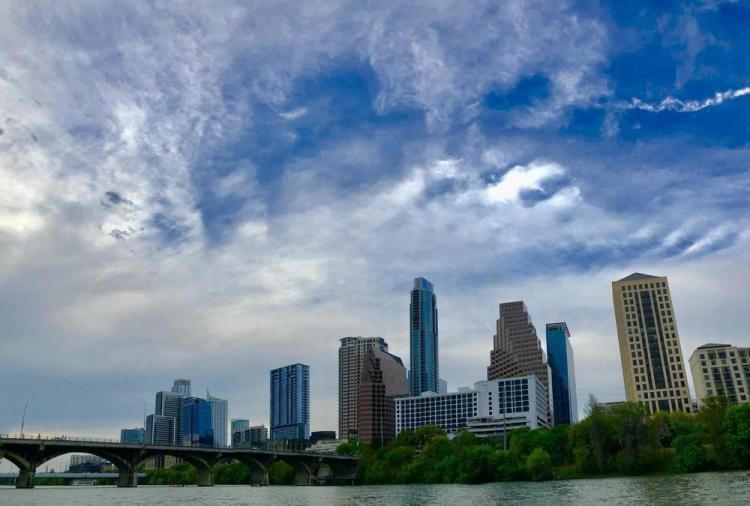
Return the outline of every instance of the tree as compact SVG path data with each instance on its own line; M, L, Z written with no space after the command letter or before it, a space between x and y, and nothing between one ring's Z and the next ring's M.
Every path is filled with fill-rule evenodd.
M750 466L750 404L740 404L727 409L723 425L724 435L724 446L728 459L728 464L733 467L746 467Z
M607 421L607 416L594 395L590 395L587 408L589 440L591 455L599 474L603 474L608 470L609 437L609 429Z
M289 464L279 460L275 460L268 468L269 485L293 485L295 480L295 472L293 467Z
M552 479L552 463L550 455L541 448L536 448L531 453L526 460L526 470L530 479L534 481L540 481Z
M647 448L654 440L652 428L646 408L642 403L627 402L615 408L614 418L616 425L619 444L621 448L620 458L618 459L620 471L626 474L637 474L643 472L642 464Z
M341 444L336 447L335 453L339 455L358 455L360 448L358 440L351 440Z

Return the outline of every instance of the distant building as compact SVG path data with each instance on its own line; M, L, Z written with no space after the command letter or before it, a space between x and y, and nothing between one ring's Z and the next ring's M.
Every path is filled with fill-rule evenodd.
M327 439L325 440L318 440L310 446L304 450L308 452L321 453L334 453L340 444L347 442L345 440Z
M191 388L191 380L179 378L174 380L173 386L171 391L174 393L178 393L186 397L192 397Z
M502 435L506 431L521 427L537 428L542 427L549 427L549 402L546 389L537 376L532 374L526 376L476 382L473 389L465 388L443 395L428 393L415 397L396 398L396 433L406 430L413 430L424 425L432 425L440 427L451 437L461 430L466 429L481 437Z
M424 278L415 278L410 301L410 367L409 378L411 395L418 396L425 391L440 392L439 375L438 330L438 313L433 284Z
M212 396L207 392L207 400L211 407L212 426L214 437L214 447L223 448L228 446L227 441L228 417L228 400L218 398Z
M612 283L613 300L623 376L627 401L644 403L651 414L661 411L672 412L676 411L691 412L691 402L673 307L667 278L639 273L635 273Z
M309 399L310 401L309 387L310 375L309 366L297 363L270 371L270 419L271 439L278 440L292 440L303 441L309 439L310 410Z
M121 429L120 442L122 443L137 444L141 444L144 442L145 434L143 428L135 428L131 429Z
M184 398L183 407L183 432L182 436L183 446L202 447L214 447L214 431L212 421L212 409L211 404L207 400L195 397Z
M707 396L717 396L726 397L729 402L733 404L748 402L750 398L750 347L737 347L726 344L717 344L711 343L699 347L694 351L689 361L699 407Z
M570 334L566 322L559 322L546 324L546 345L552 382L551 387L551 394L553 403L554 425L569 424L578 422L578 414L573 350L570 343Z
M611 401L607 402L597 402L597 405L603 413L611 414L615 412L622 407L626 406L627 401Z
M249 420L245 419L231 419L231 443L232 447L241 446L244 442L244 431L250 427Z
M173 430L174 436L174 441L172 445L182 446L183 422L183 402L185 398L181 393L163 391L156 393L155 410L155 415L174 418L174 426Z
M310 444L314 444L320 441L325 441L336 440L336 431L314 431L310 433L310 438L309 440Z
M267 442L269 438L269 434L268 429L265 425L260 425L256 426L252 426L244 431L244 443L249 446L256 448L261 447Z
M443 380L444 379L439 379L439 384L438 382L439 387L437 393L442 394L448 393L448 386L447 381Z
M398 396L407 396L409 391L407 383L406 370L400 358L382 350L374 348L369 350L363 361L359 386L358 424L357 428L359 441L366 443L377 442L382 445L392 441L395 437L395 405L394 398Z
M71 455L68 467L67 472L72 473L97 473L102 472L102 468L111 465L109 461L93 455Z
M146 422L146 429L145 433L146 443L150 445L169 446L175 446L176 437L175 432L175 418L170 416L164 416L163 415L148 415Z
M493 339L493 349L490 355L490 365L487 371L487 380L516 377L534 374L538 377L549 395L551 383L551 373L539 338L523 301L516 301L499 304L499 318L496 323L496 333ZM553 406L550 398L550 424L554 423L552 410Z
M383 337L345 337L340 340L338 356L339 390L339 413L338 433L343 438L356 437L357 422L358 390L361 372L361 364L367 352L374 347L388 352L388 345Z

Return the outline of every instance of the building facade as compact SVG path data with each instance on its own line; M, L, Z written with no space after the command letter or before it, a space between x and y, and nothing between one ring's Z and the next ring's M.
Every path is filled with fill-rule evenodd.
M169 446L175 446L176 437L175 430L175 417L155 415L148 415L146 421L146 429L145 433L146 443L150 445Z
M701 346L694 351L689 360L690 367L696 392L698 404L702 405L704 399L709 396L723 396L732 404L743 403L750 401L750 347L736 347L726 344L716 344L712 343Z
M537 376L546 390L550 393L551 373L540 340L523 301L515 301L499 304L499 318L496 322L496 333L493 338L493 349L490 355L490 364L487 370L487 379L490 380L523 376L533 374ZM551 417L553 407L550 402L550 413Z
M182 378L174 379L172 390L170 390L174 393L178 393L186 397L192 397L191 388L191 380Z
M299 363L272 370L270 374L270 419L271 439L278 440L308 440L310 431L309 378L310 377L309 366Z
M244 430L249 429L250 425L249 420L245 419L231 419L231 443L232 447L240 446L244 441Z
M183 422L183 402L185 398L181 393L163 391L156 394L155 409L155 415L174 418L174 440L173 445L182 446Z
M359 441L366 443L373 443L386 444L395 438L395 397L408 395L409 391L407 383L406 370L400 358L387 352L373 347L366 355L361 368L361 378L359 383L358 406L358 419L357 428Z
M626 397L627 401L644 403L651 414L660 411L674 411L691 412L692 408L674 310L667 278L639 273L635 273L612 283L613 300Z
M212 420L212 408L210 402L204 399L193 397L189 397L184 400L183 405L183 446L202 447L214 447L214 432Z
M339 409L338 434L345 439L356 435L357 421L358 393L362 362L369 349L376 348L388 352L388 346L383 337L345 337L340 340L338 368L339 380Z
M214 447L223 448L228 446L227 442L228 416L228 401L226 400L211 396L208 391L206 399L211 407L211 415L214 443Z
M415 279L411 293L410 312L410 369L409 373L410 391L413 396L417 396L426 391L439 392L440 388L438 348L438 313L434 288L431 282L421 277Z
M552 398L554 425L576 423L578 419L578 413L575 374L574 359L569 330L565 322L559 322L546 324L546 346L551 377L551 386L550 393Z
M450 437L460 430L466 429L480 436L497 436L515 428L524 427L536 428L541 427L549 427L549 401L546 388L535 374L525 376L476 382L473 389L463 388L456 392L441 395L426 393L419 397L396 398L396 433L406 430L413 430L426 424L441 427Z
M136 444L141 444L144 442L145 434L144 428L134 428L132 429L121 429L120 441L121 443Z

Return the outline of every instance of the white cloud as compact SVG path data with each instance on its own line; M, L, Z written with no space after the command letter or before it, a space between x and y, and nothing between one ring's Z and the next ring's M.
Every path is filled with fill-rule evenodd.
M488 186L484 192L486 200L491 203L505 203L517 201L524 190L542 190L542 182L551 178L563 175L565 171L561 166L555 163L535 162L527 166L517 166L513 167L507 172L503 176L496 184Z
M301 107L285 112L279 114L280 117L288 121L292 121L300 118L307 114L308 110L307 107Z
M625 108L634 109L638 109L650 112L661 112L665 111L684 112L696 112L706 108L720 105L726 101L733 100L750 94L750 87L739 88L739 89L716 92L713 97L702 100L689 100L685 101L672 97L668 97L656 104L644 102L637 98L633 98L630 103L624 105Z

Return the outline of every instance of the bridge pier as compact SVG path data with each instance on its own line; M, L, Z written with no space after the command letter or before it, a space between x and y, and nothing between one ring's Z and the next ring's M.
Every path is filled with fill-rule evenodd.
M31 467L27 468L22 468L19 470L19 474L15 482L15 487L18 489L33 489L35 485L34 483L35 473L35 469Z
M125 468L119 468L119 475L117 483L117 488L126 488L137 487L138 483L138 479L137 472L131 469Z
M211 467L198 467L198 487L208 487L214 485L213 480L213 475Z

